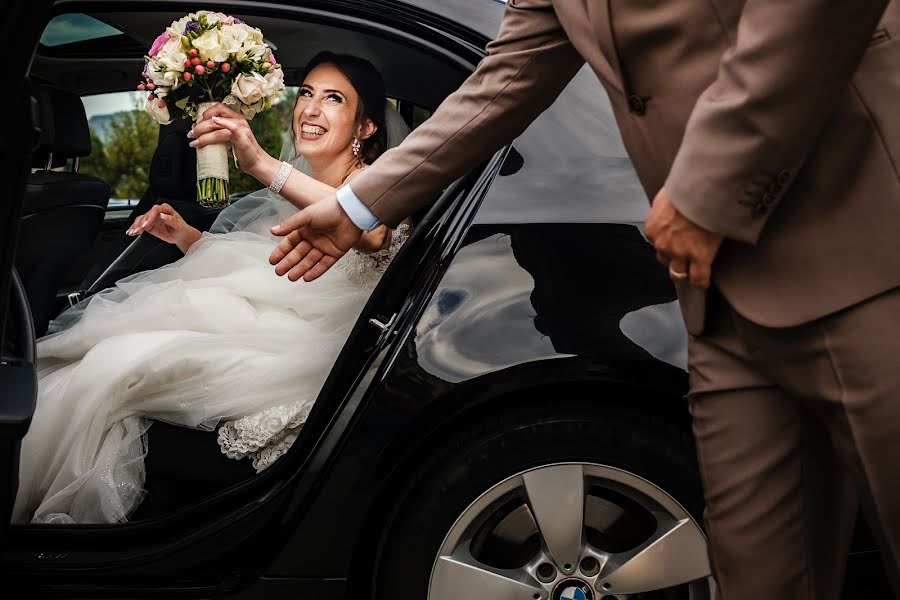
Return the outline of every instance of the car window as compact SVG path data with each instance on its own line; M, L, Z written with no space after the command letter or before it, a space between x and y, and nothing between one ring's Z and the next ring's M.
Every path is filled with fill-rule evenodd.
M416 128L431 116L432 111L424 107L415 104L407 100L398 98L388 97L388 102L392 104L398 111L411 130Z
M101 178L111 185L111 197L108 210L118 210L135 206L148 187L150 164L155 151L159 133L159 125L143 108L146 92L117 92L82 97L88 120L92 146L91 154L80 161L79 172ZM271 110L262 112L251 121L250 125L262 147L270 154L277 157L286 139L284 132L289 131L291 112L296 97L297 87L285 89L285 95ZM255 179L239 170L232 163L230 170L230 193L236 197L258 189L261 185Z
M121 31L88 15L80 13L58 15L48 23L40 39L40 43L49 47L59 46L89 40L119 35Z
M82 97L91 135L91 154L81 159L79 171L84 174L95 176L109 183L111 187L111 197L108 210L118 210L136 205L147 188L150 163L157 144L159 129L158 123L144 111L145 92L116 92Z
M111 185L111 197L108 210L119 210L135 206L147 187L149 168L157 143L159 126L143 109L146 92L116 92L82 97L88 120L92 145L91 155L81 158L79 172L104 179ZM295 103L298 87L289 85L272 109L259 113L250 123L250 127L263 149L272 156L279 156L285 143L289 140L293 108ZM239 170L232 161L230 168L229 191L235 199L260 188L259 182L251 176ZM431 116L431 111L403 100L389 99L413 129Z

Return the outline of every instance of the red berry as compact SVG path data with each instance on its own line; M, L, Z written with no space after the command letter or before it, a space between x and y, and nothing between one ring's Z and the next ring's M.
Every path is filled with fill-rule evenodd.
M192 48L189 52L190 56L193 57L197 56L198 53L197 50Z
M189 72L184 72L183 75L183 79L186 81L190 81L192 77L192 74Z
M206 64L207 68L212 69L215 67L215 63L211 60L208 60Z
M156 86L155 85L153 82L148 82L146 85L146 89L150 90L154 90Z
M166 106L166 104L164 100L160 100L158 104L158 107L161 108L165 108Z
M221 70L226 73L228 73L231 69L231 64L226 62L221 65Z
M189 59L184 62L184 66L187 68L191 67L193 63L192 63L190 59Z
M141 91L143 91L147 88L146 87L143 83L139 84L138 83L137 89Z
M191 59L191 64L197 66L195 65L200 65L201 61L200 58L196 57L195 57Z
M201 65L197 65L194 69L194 70L197 75L201 75L205 72L205 68Z
M151 101L156 99L158 97L154 94L152 93L148 95L148 100L150 100Z

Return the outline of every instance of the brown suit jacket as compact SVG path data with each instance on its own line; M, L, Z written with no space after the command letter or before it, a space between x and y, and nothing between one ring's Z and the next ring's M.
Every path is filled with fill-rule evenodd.
M738 312L760 325L782 327L808 322L900 285L900 22L900 0L509 0L498 37L487 47L487 55L470 78L397 148L388 152L354 181L353 190L383 223L394 224L433 197L434 193L517 136L553 101L586 60L606 88L628 152L649 199L665 184L675 206L692 221L727 238L713 267L713 282ZM678 285L685 319L692 334L703 331L705 295L685 285Z

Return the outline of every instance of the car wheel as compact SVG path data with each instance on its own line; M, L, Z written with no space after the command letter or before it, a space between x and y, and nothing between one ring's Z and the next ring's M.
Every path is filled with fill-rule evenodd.
M708 599L714 596L704 535L697 520L703 501L688 427L658 419L652 412L598 399L588 402L548 402L516 407L492 417L477 419L477 425L456 435L415 470L389 518L381 541L374 579L375 597L381 600L517 600Z

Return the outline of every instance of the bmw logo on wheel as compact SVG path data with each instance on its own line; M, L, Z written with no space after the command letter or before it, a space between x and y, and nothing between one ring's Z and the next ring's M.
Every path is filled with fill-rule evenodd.
M592 589L587 583L579 579L572 578L561 581L555 588L552 596L552 600L594 600L594 595Z

